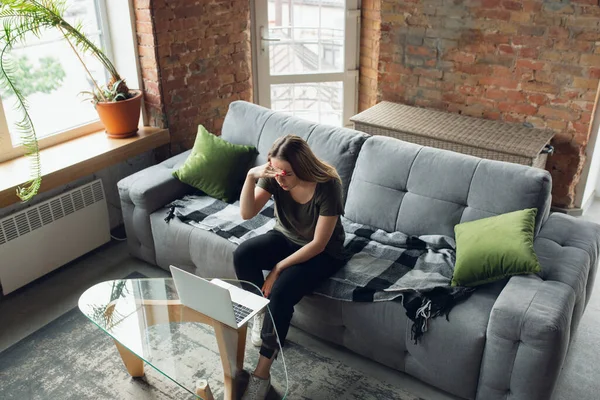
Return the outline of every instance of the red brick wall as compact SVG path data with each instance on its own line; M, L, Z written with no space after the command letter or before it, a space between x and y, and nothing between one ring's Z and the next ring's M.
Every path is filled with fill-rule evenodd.
M547 163L554 180L554 205L572 207L575 187L583 164L593 103L600 73L600 10L596 0L574 0L561 2L500 0L364 0L361 35L359 108L364 109L383 99L480 117L515 122L526 122L558 132L554 142L557 152ZM218 134L230 101L252 99L249 32L249 2L213 0L197 3L180 0L134 0L138 41L147 110L153 125L169 127L172 137L171 150L176 153L191 146L199 123Z
M252 101L251 84L249 2L245 0L210 0L199 2L192 2L188 0L135 0L137 38L144 85L146 106L153 124L168 127L171 135L171 151L176 153L191 147L195 138L198 124L203 124L211 132L219 134L230 102L240 100Z
M159 78L159 69L156 61L157 43L154 31L154 26L152 18L152 10L150 6L150 0L134 0L134 5L136 25L136 33L143 85L144 93L144 103L146 111L148 115L150 125L164 128L168 126L166 118L165 110L160 88L161 82Z
M362 111L377 104L377 85L379 57L379 52L381 12L381 0L362 0L361 27L360 52L359 104L359 110Z
M554 183L553 196L555 205L569 207L573 205L574 191L584 160L584 149L587 143L589 126L600 74L600 8L596 0L574 0L561 2L500 0L381 0L380 39L370 38L370 42L379 41L378 74L376 83L369 82L371 72L361 60L361 90L370 89L373 84L377 87L377 100L387 100L485 118L514 122L528 122L537 127L553 129L557 134L555 138L556 154L550 158L547 168L552 174ZM361 104L371 104L371 100L364 100L361 94ZM361 50L371 54L365 45Z

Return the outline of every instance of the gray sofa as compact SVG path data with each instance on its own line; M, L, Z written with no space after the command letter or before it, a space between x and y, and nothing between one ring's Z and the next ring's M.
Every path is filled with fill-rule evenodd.
M458 223L531 207L538 208L535 246L542 268L540 275L518 276L481 287L467 300L454 308L448 321L444 318L433 319L422 341L415 345L410 339L410 323L401 304L395 302L375 303L340 302L318 296L307 296L296 308L292 324L308 332L410 375L450 393L466 399L493 400L497 399L548 400L551 396L571 340L591 294L597 265L600 240L600 226L550 211L551 177L547 171L514 164L481 159L452 152L419 146L386 137L370 136L354 130L318 125L243 102L234 102L230 106L222 131L222 138L236 144L255 145L258 149L257 165L265 162L267 152L275 138L292 132L305 138L316 154L336 167L344 183L346 218L390 231L401 231L408 234L443 234L453 236L453 227ZM124 179L118 184L130 251L135 256L164 268L174 263L204 277L235 277L232 257L236 245L212 233L191 227L175 219L167 225L165 204L190 192L191 188L174 179L171 174L187 157L188 151Z

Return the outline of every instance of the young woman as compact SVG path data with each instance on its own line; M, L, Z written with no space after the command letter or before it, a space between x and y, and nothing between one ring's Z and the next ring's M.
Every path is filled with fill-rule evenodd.
M251 375L243 400L263 400L270 387L270 367L277 353L277 333L282 346L287 335L295 304L346 263L347 257L343 247L345 235L339 216L344 214L341 182L335 168L318 159L304 140L296 135L288 135L276 140L268 154L268 162L249 171L243 187L240 200L241 214L245 220L255 216L272 196L274 197L276 224L272 231L244 242L234 252L234 263L238 279L255 283L270 300L269 308L275 325L270 318L265 318L261 333L262 343L252 342L261 346L258 365ZM270 270L267 279L263 279L263 270ZM259 320L255 318L255 326Z

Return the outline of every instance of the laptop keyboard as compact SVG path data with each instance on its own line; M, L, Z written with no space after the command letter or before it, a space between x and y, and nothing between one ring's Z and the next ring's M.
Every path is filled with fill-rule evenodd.
M239 323L250 314L253 310L238 303L232 302L233 303L233 307L235 318L237 323Z

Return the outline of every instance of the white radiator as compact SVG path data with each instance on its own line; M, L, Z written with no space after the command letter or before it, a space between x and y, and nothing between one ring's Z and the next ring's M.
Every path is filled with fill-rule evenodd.
M0 220L0 281L5 295L98 247L110 240L110 230L107 204L101 180L97 180L20 211Z

